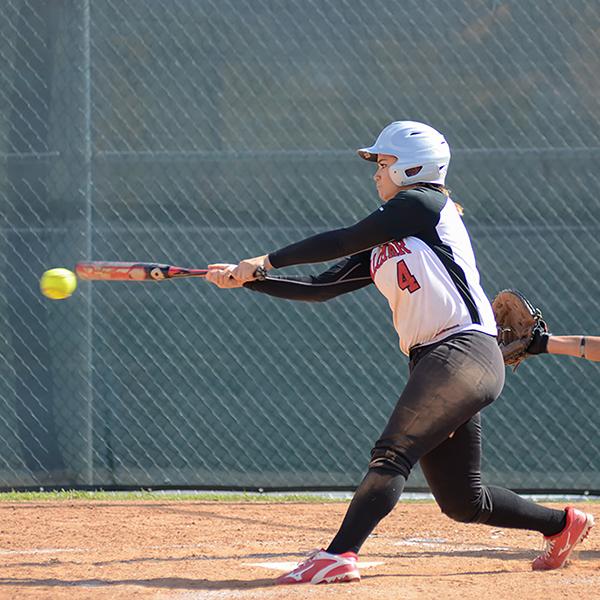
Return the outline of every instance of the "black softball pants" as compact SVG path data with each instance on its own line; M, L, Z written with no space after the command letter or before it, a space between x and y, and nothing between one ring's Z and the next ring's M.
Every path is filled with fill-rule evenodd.
M448 337L440 343L421 348L411 353L409 366L410 378L380 438L373 449L369 470L357 489L340 529L327 550L332 553L357 552L379 521L393 509L399 498L412 467L419 462L434 497L443 512L457 521L484 523L495 526L534 530L552 536L564 527L565 513L540 506L506 489L481 484L481 421L479 411L498 398L504 383L505 368L495 338L479 332L465 332Z

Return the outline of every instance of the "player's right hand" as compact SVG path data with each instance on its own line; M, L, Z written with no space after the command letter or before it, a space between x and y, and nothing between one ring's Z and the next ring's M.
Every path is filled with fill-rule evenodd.
M208 265L208 271L206 275L206 280L216 285L220 288L238 288L243 286L243 283L239 281L232 276L232 271L238 266L234 264L219 263Z

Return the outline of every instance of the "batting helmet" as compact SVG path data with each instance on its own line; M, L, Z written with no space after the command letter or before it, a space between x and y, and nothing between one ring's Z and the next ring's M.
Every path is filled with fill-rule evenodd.
M396 185L401 186L422 182L444 184L450 158L450 149L443 135L433 128L422 123L411 121L397 121L391 123L382 130L373 146L359 149L358 153L363 159L376 162L378 154L388 154L396 157L397 161L389 166L390 177Z

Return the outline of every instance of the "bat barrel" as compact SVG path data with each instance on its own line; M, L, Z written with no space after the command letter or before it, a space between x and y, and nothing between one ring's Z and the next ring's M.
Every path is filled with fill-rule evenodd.
M75 270L78 277L83 280L94 281L106 280L111 281L160 281L166 279L190 277L205 277L207 270L203 269L189 269L166 264L150 263L92 261L76 263Z

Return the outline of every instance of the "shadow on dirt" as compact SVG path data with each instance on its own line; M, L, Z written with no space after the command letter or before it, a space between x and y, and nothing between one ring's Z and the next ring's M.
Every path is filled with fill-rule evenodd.
M213 512L209 510L202 510L198 509L192 510L186 510L171 506L163 507L163 512L181 514L189 518L204 518L209 520L214 523L220 520L246 524L249 525L264 525L273 528L285 530L316 531L321 533L323 530L322 524L312 527L303 523L296 525L288 523L278 522L264 518L248 517L233 515L224 515L219 512Z
M454 572L444 573L436 573L433 575L430 573L398 573L376 574L363 574L361 571L361 581L365 582L368 580L382 578L412 578L449 577L454 578L462 576L485 575L496 575L505 574L514 575L516 571L509 569L499 569L497 570L475 571Z
M539 554L540 550L531 549L529 550L518 549L510 550L457 550L453 549L444 551L428 551L406 552L370 555L369 559L386 559L390 560L401 559L412 559L435 558L475 558L518 561L527 560L531 560ZM572 555L571 560L597 561L600 557L600 551L592 550L593 551L577 550Z

